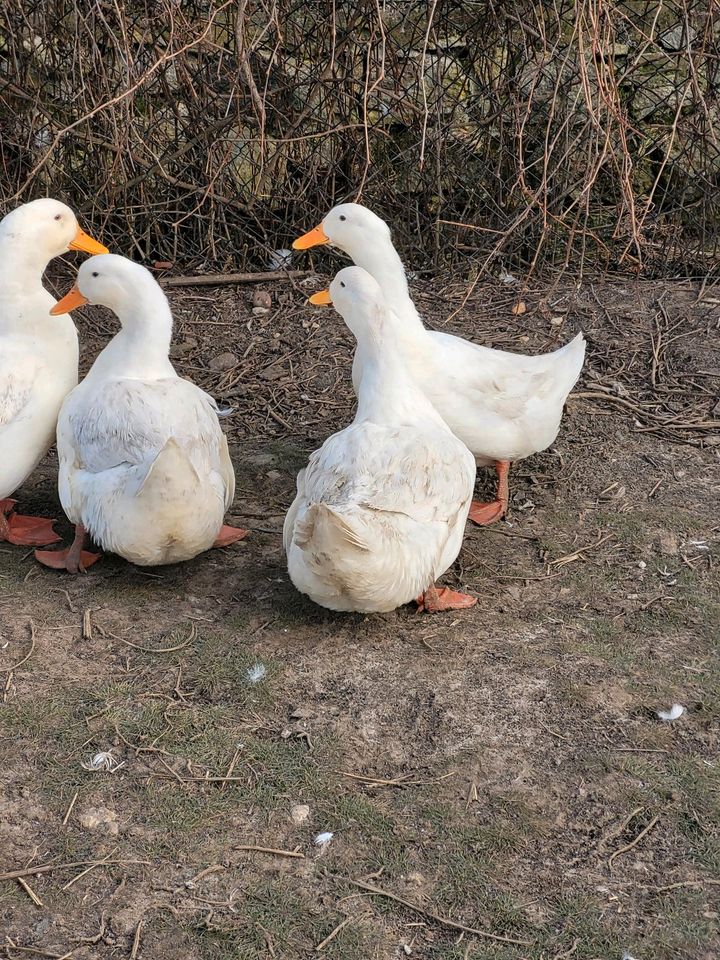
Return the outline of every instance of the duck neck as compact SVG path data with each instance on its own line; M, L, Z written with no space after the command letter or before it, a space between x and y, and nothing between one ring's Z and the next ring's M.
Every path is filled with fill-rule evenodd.
M112 372L113 376L123 376L135 379L158 379L174 375L174 370L169 360L169 352L172 333L172 316L167 300L159 287L140 290L134 302L118 306L115 311L121 324L121 329L97 359L93 369L97 373Z
M4 239L0 239L0 294L4 300L19 297L25 298L34 296L44 290L42 279L44 273L51 258L44 253L40 253L32 248L22 249Z
M430 406L413 381L402 359L392 336L383 336L380 341L370 334L358 339L358 348L364 358L361 378L357 389L358 404L355 422L368 420L378 423L394 424L416 421L428 412L425 408Z
M414 328L425 329L410 296L404 266L390 239L383 239L370 245L366 245L352 257L356 265L361 267L370 273L380 286L387 305L406 323L411 322Z
M32 256L18 249L8 242L0 239L0 334L30 338L36 343L36 349L55 356L58 366L65 364L68 368L77 370L78 356L78 341L76 328L70 315L51 316L50 311L56 301L42 283L43 272L49 261L46 255Z

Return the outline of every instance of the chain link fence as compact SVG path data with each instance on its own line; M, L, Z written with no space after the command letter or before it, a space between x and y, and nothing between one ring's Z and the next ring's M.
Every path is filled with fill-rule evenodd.
M73 205L113 247L141 260L167 260L190 267L261 269L273 265L273 254L343 199L361 199L390 221L399 247L418 270L457 266L476 274L504 269L533 273L565 270L580 273L633 272L651 277L707 274L717 261L720 169L720 13L716 3L585 0L525 3L518 0L232 0L216 3L120 0L4 0L0 34L0 179L4 210L39 195L55 195Z

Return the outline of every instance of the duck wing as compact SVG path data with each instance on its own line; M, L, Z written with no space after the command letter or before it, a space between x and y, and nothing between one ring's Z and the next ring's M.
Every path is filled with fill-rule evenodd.
M201 475L209 469L220 469L223 474L232 470L224 436L220 430L214 400L193 384L180 378L168 378L152 381L119 378L99 384L83 384L69 395L63 407L58 428L59 454L73 460L79 468L96 474L122 464L151 464L171 438L184 450L195 468Z
M27 351L5 343L0 343L0 429L21 421L24 415L28 413L33 394L37 390L43 371L43 363Z
M451 433L436 429L420 430L364 422L352 425L329 438L318 451L312 454L302 480L304 493L308 503L321 502L340 509L351 504L373 511L403 514L421 523L436 521L451 523L471 498L475 475L475 465L472 455Z

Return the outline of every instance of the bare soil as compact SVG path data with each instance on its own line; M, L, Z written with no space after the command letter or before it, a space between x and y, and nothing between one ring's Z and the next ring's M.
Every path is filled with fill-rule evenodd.
M554 448L514 468L509 521L485 529L470 527L459 561L444 582L479 596L478 606L460 615L426 616L408 607L382 617L335 615L313 606L288 583L281 543L282 518L294 494L295 475L310 451L351 417L350 337L333 311L307 308L302 299L318 285L274 285L270 314L252 314L252 287L169 291L177 320L174 354L178 368L234 410L225 420L239 481L230 521L252 528L248 540L181 566L143 570L109 556L77 579L41 568L24 549L0 545L0 872L51 865L48 871L0 882L0 949L7 958L211 960L324 956L346 960L514 958L592 960L710 960L719 954L720 776L718 761L720 583L717 575L719 467L720 300L698 286L625 282L525 290L493 283L475 288L464 306L465 285L416 284L418 304L431 324L454 330L493 346L530 351L550 349L583 328L589 357ZM23 511L60 516L53 453L19 494ZM78 313L86 366L114 329L114 319L101 310ZM112 772L85 768L101 750L122 766ZM663 723L655 712L677 702L687 709L677 721ZM491 476L482 471L477 492L491 492Z

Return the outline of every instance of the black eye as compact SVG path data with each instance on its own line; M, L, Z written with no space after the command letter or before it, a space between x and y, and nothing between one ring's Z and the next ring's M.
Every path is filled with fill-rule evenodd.
M92 275L92 277L97 278L99 276L98 272L93 272Z
M63 215L59 214L54 217L54 220L58 221L62 220L62 216Z
M345 288L346 285L345 284L342 280L339 285L343 288Z
M340 215L339 218L339 220L344 222L347 219L345 215Z

